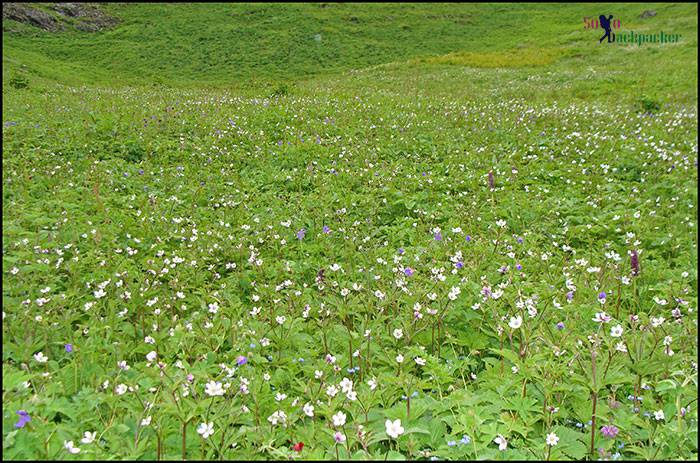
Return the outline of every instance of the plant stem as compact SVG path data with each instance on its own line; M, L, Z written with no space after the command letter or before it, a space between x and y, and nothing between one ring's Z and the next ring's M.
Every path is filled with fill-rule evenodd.
M595 457L594 456L595 439L596 425L596 410L598 394L597 390L596 379L596 353L594 349L591 353L592 377L593 386L592 401L591 435L590 450L591 458Z
M187 459L186 454L186 438L187 422L183 421L182 426L182 439L181 444L182 460L184 461Z

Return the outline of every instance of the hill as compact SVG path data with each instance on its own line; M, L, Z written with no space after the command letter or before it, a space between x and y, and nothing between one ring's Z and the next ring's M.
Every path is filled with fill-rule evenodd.
M337 3L295 4L113 4L97 6L118 24L92 33L67 24L61 31L49 31L3 18L3 81L19 75L42 82L59 82L71 85L133 86L152 85L240 88L299 83L315 79L331 84L348 71L386 65L409 68L411 75L460 68L483 68L515 70L515 76L555 72L555 79L580 80L566 73L583 72L594 85L578 82L579 96L586 96L593 87L603 87L603 93L618 98L630 87L644 87L646 92L670 99L697 98L697 4L619 4L614 7L615 17L621 19L622 29L645 33L663 31L681 34L681 42L662 46L608 46L597 43L602 30L584 29L584 17L595 18L612 7L604 4L576 4L563 7L551 4L353 4ZM34 7L60 18L53 3ZM674 69L672 77L665 70Z

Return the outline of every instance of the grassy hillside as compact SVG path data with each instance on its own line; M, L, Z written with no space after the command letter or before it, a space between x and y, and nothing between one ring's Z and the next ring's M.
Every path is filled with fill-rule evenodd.
M620 5L152 4L103 6L115 25L96 32L80 32L91 25L60 16L54 4L36 5L54 33L6 18L3 22L3 325L3 459L188 460L697 460L698 218L697 5L649 4ZM583 16L619 16L626 31L681 33L680 43L624 46L597 43L602 31L584 29Z
M19 73L42 81L57 81L70 84L209 86L235 88L305 81L314 76L333 83L340 72L394 63L416 75L416 69L427 68L427 75L471 68L521 69L514 77L536 73L570 71L563 88L574 86L584 96L588 89L580 74L604 89L611 83L618 94L640 85L665 97L694 97L697 85L697 5L648 4L614 5L576 4L565 7L548 4L520 5L500 4L313 4L111 4L103 7L122 22L115 28L96 33L69 30L55 34L31 27L20 27L5 19L3 28L17 31L3 33L3 80ZM644 32L667 31L683 35L680 44L626 47L598 45L600 31L584 30L583 16L596 17L606 10L622 20L623 29ZM657 15L643 19L639 15L646 10L654 10ZM673 69L672 82L666 80Z

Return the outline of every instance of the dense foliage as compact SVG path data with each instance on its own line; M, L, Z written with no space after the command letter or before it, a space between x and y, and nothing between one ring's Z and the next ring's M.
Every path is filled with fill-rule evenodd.
M695 459L697 455L697 104L690 81L653 98L622 88L619 101L585 99L580 92L594 81L613 87L620 84L603 72L566 86L556 98L543 91L589 71L568 68L557 72L469 68L417 62L409 68L377 68L264 92L59 84L3 86L3 456L8 459L588 459ZM458 85L463 79L489 89L475 96ZM533 100L511 96L517 92L539 94ZM652 71L661 82L665 67Z

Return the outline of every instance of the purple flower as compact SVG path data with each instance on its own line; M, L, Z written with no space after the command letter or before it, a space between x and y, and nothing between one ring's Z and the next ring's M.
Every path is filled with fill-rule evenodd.
M414 273L414 272L410 267L406 267L404 271L405 275L409 277L411 277Z
M455 441L450 441L446 444L450 447L456 446L457 444L457 442Z
M464 266L463 262L460 261L460 262L455 263L455 267L458 269L462 269Z
M16 412L20 417L18 421L15 425L15 428L23 428L31 419L27 412L23 410L20 410Z
M563 322L559 322L556 324L556 328L559 330L563 330L565 328L565 324Z
M603 291L599 293L598 298L602 300L603 300L607 298L607 294Z
M639 265L638 254L636 250L632 250L630 262L633 276L637 276L639 273L639 269L640 271Z
M519 262L516 266L516 268L518 271L522 270L522 266Z
M297 239L302 240L305 236L306 230L305 228L301 228L296 234Z
M69 343L67 344L65 344L65 349L67 353L72 353L73 349L73 345Z
M398 250L398 254L401 255L403 255L405 251L403 248L399 248Z
M434 237L434 238L436 241L440 241L442 240L442 236L440 232L435 232Z
M606 437L611 438L615 438L619 431L619 430L616 426L612 425L606 425L601 428L601 434Z
M236 360L236 364L239 366L245 365L248 361L247 357L243 356L238 356Z
M572 291L568 291L570 292L567 292L566 296L569 301L573 300L574 294L574 292Z
M324 225L322 230L323 232L323 233L327 234L331 232L331 229L326 225Z
M465 239L468 243L469 241L470 243L471 239L470 235L467 235Z

